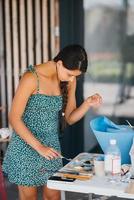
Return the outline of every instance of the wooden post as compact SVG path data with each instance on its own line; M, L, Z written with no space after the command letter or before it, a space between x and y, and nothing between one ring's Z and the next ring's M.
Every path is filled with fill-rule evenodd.
M6 106L6 87L5 83L6 83L5 77L5 73L6 69L5 71L4 58L4 39L3 24L3 16L2 1L0 1L0 83L1 89L0 87L1 93L1 106L2 106L0 110L1 112L2 123L2 127L6 127L6 114L5 110ZM5 109L2 109L3 108Z
M12 76L12 56L11 51L12 53L11 46L11 24L10 7L9 0L6 0L4 1L5 5L5 31L6 47L6 69L7 85L7 97L8 111L10 110L12 99L13 93Z
M25 1L27 2L27 28L28 44L28 65L30 64L34 64L34 47L33 34L33 30L34 32L33 27L33 9L32 0Z
M25 9L25 0L19 0L19 7L20 21L19 25L20 31L20 59L21 67L20 65L21 69L21 74L24 73L24 72L26 68L27 63L26 50L27 52L26 45L26 24Z
M43 62L47 61L48 59L48 13L47 0L43 0L42 3L42 38L43 36L42 40L43 46L42 44L43 48Z
M18 36L18 21L17 10L18 12L17 7L17 0L10 1L12 2L12 19L13 35L13 70L14 74L13 72L14 78L13 77L14 82L14 89L16 90L17 87L19 82L19 51Z
M41 62L41 13L40 2L39 0L35 0L35 14L34 12L35 18L35 43L36 59L36 64L40 64Z

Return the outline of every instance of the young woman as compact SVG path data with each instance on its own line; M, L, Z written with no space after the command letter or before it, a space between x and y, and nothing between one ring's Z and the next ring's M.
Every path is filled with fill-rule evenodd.
M87 56L85 51L80 45L70 45L61 50L56 57L52 60L42 64L34 66L29 66L27 70L22 77L15 95L9 115L9 120L14 130L13 134L4 159L3 166L4 172L8 175L9 181L18 185L20 200L37 200L37 186L43 186L43 200L60 200L60 192L55 190L48 189L46 185L48 178L56 171L62 167L62 160L60 152L59 135L60 130L59 129L59 121L61 120L63 125L65 121L69 124L75 123L83 117L90 107L95 107L100 105L102 101L101 95L97 94L89 97L82 103L80 107L76 108L75 89L76 91L76 77L87 71ZM59 113L61 113L61 118L59 118Z

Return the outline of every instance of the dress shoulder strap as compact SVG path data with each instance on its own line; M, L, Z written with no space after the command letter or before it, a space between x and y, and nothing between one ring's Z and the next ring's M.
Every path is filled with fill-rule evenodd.
M26 70L27 71L31 72L36 75L37 81L37 93L39 93L39 77L37 73L34 65L29 65Z

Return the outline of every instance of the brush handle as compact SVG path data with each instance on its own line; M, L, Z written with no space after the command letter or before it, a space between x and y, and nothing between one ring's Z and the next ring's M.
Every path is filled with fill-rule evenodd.
M80 180L88 180L92 178L92 176L90 175L79 175L64 173L66 174L61 174L62 177L69 178L74 178Z
M71 161L72 159L71 158L67 158L63 156L61 156L61 158L67 160L67 161Z

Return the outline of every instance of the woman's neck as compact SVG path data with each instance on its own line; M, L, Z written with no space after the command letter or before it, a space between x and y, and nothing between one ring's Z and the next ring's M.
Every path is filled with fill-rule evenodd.
M36 66L37 74L38 72L41 76L45 76L44 77L53 79L57 77L57 73L56 64L54 61L48 61L48 62L37 65Z

